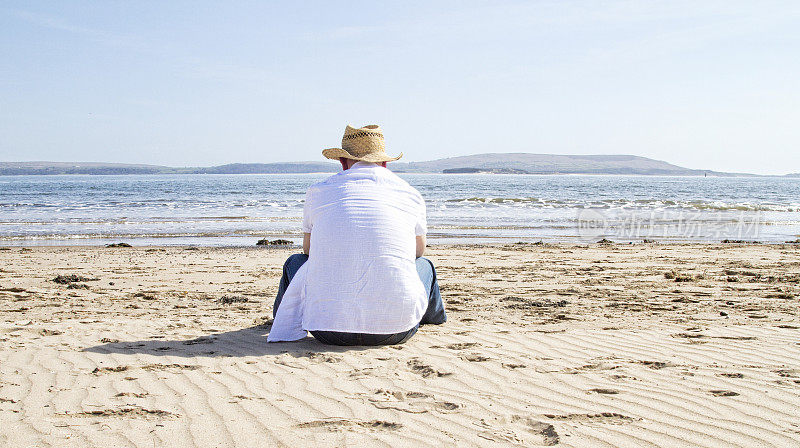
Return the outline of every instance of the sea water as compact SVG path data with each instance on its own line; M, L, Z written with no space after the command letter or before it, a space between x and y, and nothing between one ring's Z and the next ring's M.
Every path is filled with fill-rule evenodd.
M622 242L647 240L666 241L717 241L725 239L771 242L795 241L800 237L800 179L779 177L699 177L465 174L400 174L402 178L418 189L426 200L430 243L537 242L592 242L602 238ZM300 229L305 189L330 174L243 175L0 176L0 246L61 245L96 245L119 241L140 245L252 245L260 238L282 238L298 242L303 238Z

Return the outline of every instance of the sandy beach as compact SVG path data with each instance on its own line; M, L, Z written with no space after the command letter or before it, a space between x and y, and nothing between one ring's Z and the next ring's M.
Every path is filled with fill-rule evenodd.
M0 251L0 447L169 446L173 447L282 446L742 446L800 447L800 247L796 245L647 244L590 246L517 244L501 246L433 246L426 255L436 264L449 319L444 326L424 327L406 345L380 348L327 347L310 338L296 343L267 344L272 305L283 260L297 249L263 248L13 248Z

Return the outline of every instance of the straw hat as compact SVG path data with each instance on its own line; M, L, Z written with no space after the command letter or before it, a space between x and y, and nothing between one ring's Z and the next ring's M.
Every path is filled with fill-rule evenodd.
M389 156L385 151L385 145L383 133L378 125L368 125L361 128L357 128L347 125L342 140L342 147L325 149L322 153L326 158L337 160L342 157L354 160L378 163L398 160L402 157L402 153L396 157Z

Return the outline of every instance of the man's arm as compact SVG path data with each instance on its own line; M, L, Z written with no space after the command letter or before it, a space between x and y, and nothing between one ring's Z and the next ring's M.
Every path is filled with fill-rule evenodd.
M425 250L426 244L426 239L425 235L418 235L420 236L416 236L416 257L420 257L423 256Z
M303 253L307 255L309 254L310 248L310 238L311 234L309 233L304 233L303 240ZM419 241L418 243L417 242L419 248Z

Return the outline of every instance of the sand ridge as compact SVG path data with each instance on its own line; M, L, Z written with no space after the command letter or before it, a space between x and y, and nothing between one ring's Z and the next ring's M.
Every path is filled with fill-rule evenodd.
M564 246L522 245L432 247L429 256L436 264L450 320L444 326L424 327L405 345L379 348L323 346L311 338L295 343L267 344L272 302L287 249L83 248L35 248L0 252L0 446L438 446L800 446L800 319L798 313L800 250L792 245L683 245L663 244ZM57 275L76 276L63 283L53 282Z

